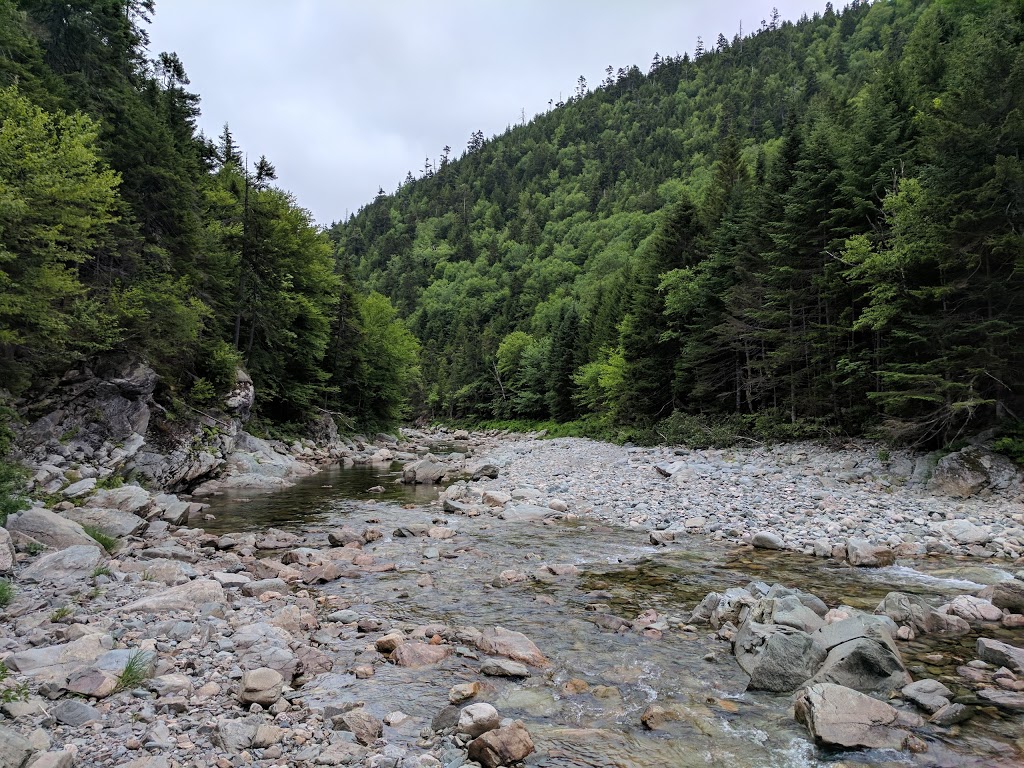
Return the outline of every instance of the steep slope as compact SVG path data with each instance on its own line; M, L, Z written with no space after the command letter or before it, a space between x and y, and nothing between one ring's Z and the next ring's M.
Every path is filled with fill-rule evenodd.
M391 297L423 344L427 385L422 408L433 415L539 419L595 416L607 423L686 425L693 413L728 421L732 428L793 435L837 428L856 433L884 424L891 434L920 442L943 443L968 430L1020 413L1024 370L1024 304L1021 300L1024 217L1021 161L1024 10L1017 2L899 1L855 4L809 19L766 26L744 39L725 40L695 60L656 58L646 76L635 67L612 73L599 87L489 141L475 133L463 155L377 199L332 231L343 260L366 285Z

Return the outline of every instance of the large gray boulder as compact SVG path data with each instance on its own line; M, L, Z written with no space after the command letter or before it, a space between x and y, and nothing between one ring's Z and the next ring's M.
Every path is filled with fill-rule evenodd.
M750 677L748 689L781 692L794 691L816 673L827 656L826 649L805 632L785 626L759 623L747 619L741 626L734 640L734 652L738 663Z
M223 588L217 581L210 579L198 579L180 585L160 590L155 594L143 597L116 610L122 613L162 613L180 610L192 610L205 603L225 604L226 598Z
M984 490L1000 491L1019 487L1020 481L1018 470L1011 460L1005 456L974 446L969 446L961 450L942 457L936 465L929 484L931 490L962 498L974 495Z
M102 489L98 491L89 498L87 506L94 507L112 509L142 516L149 507L152 501L151 493L140 487L135 485L125 485L118 488L110 489Z
M22 768L30 758L34 751L29 740L13 729L5 726L0 726L0 765L4 768Z
M20 577L22 581L46 584L52 584L69 579L80 580L87 580L104 559L104 553L95 543L91 545L77 545L41 556L22 572Z
M8 574L12 572L17 564L16 553L12 538L9 532L6 528L0 528L0 574Z
M65 516L83 526L94 527L106 535L118 538L139 534L148 526L148 521L132 513L109 508L90 507L73 509L65 512Z
M832 647L813 681L832 683L863 692L886 695L909 684L912 679L895 647L878 639L862 636Z
M992 664L1008 668L1024 674L1024 649L991 639L979 638L976 645L976 652L979 658Z
M885 546L873 544L866 539L852 538L847 541L847 559L850 564L856 567L881 567L893 565L895 561L895 554L892 550Z
M78 545L96 546L96 541L86 533L79 523L40 507L33 507L8 518L6 527L9 531L24 534L54 549L61 549Z
M830 683L818 683L802 690L795 700L795 713L797 721L805 724L816 742L823 745L848 749L863 748L903 750L912 735L906 728L923 726L923 720L916 715L901 712L887 704L857 691Z

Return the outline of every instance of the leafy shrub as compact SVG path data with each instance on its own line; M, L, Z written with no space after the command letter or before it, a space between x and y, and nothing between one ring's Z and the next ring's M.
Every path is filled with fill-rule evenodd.
M13 599L15 592L14 588L10 581L4 579L0 579L0 607L8 606Z
M1000 436L993 442L993 450L1002 453L1018 464L1024 466L1024 421L1016 421L1000 430Z

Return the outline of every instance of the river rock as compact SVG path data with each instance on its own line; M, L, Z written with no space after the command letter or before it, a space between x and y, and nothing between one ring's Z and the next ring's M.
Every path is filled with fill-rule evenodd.
M523 760L534 751L534 744L525 726L519 721L515 721L510 725L486 732L468 744L469 758L478 762L485 768L499 768Z
M889 592L876 609L874 613L886 615L898 624L910 626L917 633L962 634L970 632L970 625L962 618L939 612L930 606L921 597L898 592Z
M929 720L929 722L942 727L947 727L967 720L974 716L974 709L961 703L950 703L935 712Z
M909 684L912 679L894 646L873 638L860 637L832 647L813 680L817 682L832 683L863 692L886 695Z
M1015 579L1000 582L986 587L978 593L979 597L989 600L993 605L1010 613L1024 613L1024 581Z
M99 507L88 507L69 510L65 514L69 519L73 520L83 526L91 526L111 537L120 538L138 534L148 527L149 523L144 519L134 514L118 510Z
M122 613L163 613L181 610L194 610L196 606L206 603L225 603L226 599L223 587L217 581L210 579L199 579L162 590L156 594L144 597L116 610Z
M80 524L39 506L8 517L6 528L12 533L16 532L30 537L51 548L60 549L78 545L95 546L97 542L86 533Z
M30 742L15 730L6 726L0 725L0 766L10 766L14 768L21 768L27 761L34 751Z
M995 705L1000 708L1013 712L1024 712L1024 693L1019 693L1007 691L999 689L984 688L976 691L976 695L984 701Z
M846 546L847 550L847 559L850 564L857 567L882 567L892 565L895 561L895 553L886 546L875 545L865 539L848 539Z
M466 706L461 710L457 727L457 731L468 735L472 738L476 738L484 733L499 728L501 719L497 711L491 704L480 702Z
M540 667L545 666L549 663L537 646L525 635L519 632L497 626L483 630L482 634L476 641L476 646L482 651L489 654L501 656L530 665Z
M484 675L499 677L524 678L531 676L531 672L527 666L523 664L505 659L487 659L481 666L481 671Z
M784 542L779 536L771 532L758 532L753 535L750 541L752 546L756 548L774 550L780 550L784 549Z
M498 478L499 474L499 467L491 461L482 459L472 462L467 465L466 470L472 481L478 481L485 478L492 479Z
M952 615L958 616L971 623L992 622L1002 621L1003 611L988 600L968 595L961 595L954 598L949 604L942 606L939 610Z
M348 731L352 733L360 744L370 745L383 734L383 722L360 707L333 717L332 722L338 730Z
M87 580L104 558L103 552L95 543L91 545L78 545L43 555L22 572L20 577L23 582L51 584L68 579L79 580Z
M924 722L917 716L900 712L887 704L857 691L830 683L817 683L800 691L795 702L796 720L806 725L816 743L834 747L902 750L911 735L905 728L920 726Z
M74 699L65 699L50 709L50 714L59 722L74 727L79 727L89 722L102 720L102 716L99 710L81 701Z
M939 681L928 679L923 679L904 686L901 691L903 697L913 702L932 715L950 704L950 699L954 693Z
M979 638L976 645L976 652L979 658L997 666L1004 666L1024 674L1024 648L1017 647L995 640L984 638Z
M788 627L769 624L761 624L747 619L741 626L734 639L734 651L738 663L750 677L748 689L780 692L793 691L815 675L827 655L825 649L805 632Z
M11 536L7 529L0 527L0 574L8 574L12 572L17 564L15 547Z
M390 658L397 666L416 668L427 666L438 663L448 657L451 652L450 646L442 645L434 645L418 642L404 642L395 649Z
M520 523L541 521L549 517L556 516L558 513L547 507L525 503L513 504L515 503L508 503L499 514L500 518L507 521Z
M283 691L284 681L283 677L278 671L268 668L258 668L244 673L242 678L238 696L241 704L248 704L257 703L267 708L279 699Z

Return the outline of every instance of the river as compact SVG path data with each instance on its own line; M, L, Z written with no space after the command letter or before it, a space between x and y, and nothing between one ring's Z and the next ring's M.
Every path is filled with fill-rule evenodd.
M313 537L339 525L377 525L386 536L368 547L377 559L396 563L396 570L335 582L322 587L362 617L377 618L385 629L439 623L458 627L499 625L527 634L553 663L524 681L480 677L473 650L465 647L436 666L418 670L379 664L371 679L359 679L345 671L376 656L367 652L368 635L345 633L330 648L336 668L303 686L303 698L312 706L360 701L378 718L399 710L411 717L384 732L390 743L416 745L425 724L447 705L451 685L480 679L486 687L477 698L494 704L502 716L523 719L538 748L525 764L538 767L625 768L720 766L731 768L861 765L884 766L1020 766L1024 760L1024 719L987 706L962 725L920 733L929 748L920 754L871 751L831 753L812 746L805 728L792 720L792 696L745 691L746 678L731 655L730 646L708 630L685 632L683 618L705 594L758 581L777 582L816 594L831 607L842 603L871 611L887 592L898 590L936 599L977 590L981 584L1010 577L998 568L937 557L881 569L855 569L831 560L717 544L697 536L663 549L652 547L645 532L578 521L512 524L487 515L471 518L442 513L434 488L395 485L397 466L330 468L282 492L261 496L226 496L215 501L204 527L213 534L273 527ZM900 646L912 675L940 679L966 704L975 700L954 668L974 658L974 634L955 638L926 637ZM594 623L593 603L605 603L615 615L630 619L652 608L669 626L656 638L604 629ZM490 584L503 569L518 569L532 574L543 564L573 564L578 576L543 575L501 589ZM652 702L673 705L682 717L652 732L641 725L640 716ZM422 523L446 525L459 533L448 540L392 536L397 528ZM1020 644L1011 631L998 629L984 635ZM426 573L433 586L417 586Z

